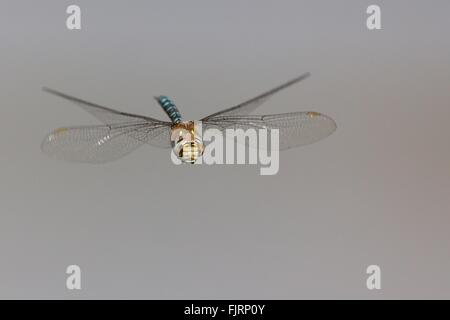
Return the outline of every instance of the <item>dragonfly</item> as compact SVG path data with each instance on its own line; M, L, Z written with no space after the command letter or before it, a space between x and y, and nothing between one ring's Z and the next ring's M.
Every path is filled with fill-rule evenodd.
M270 130L277 129L279 133L279 150L284 150L313 143L327 137L336 130L336 122L331 118L318 112L308 111L263 115L252 115L251 113L276 93L293 85L309 77L311 73L305 73L255 97L239 104L222 110L205 117L198 121L184 121L179 110L170 98L166 96L154 96L155 99L169 117L170 121L165 121L142 115L128 113L87 101L61 92L56 90L44 87L44 91L75 103L99 120L102 124L97 125L62 127L54 130L46 136L41 145L42 150L46 155L73 162L96 163L104 163L122 158L143 145L149 145L161 148L172 148L178 158L185 163L194 163L202 156L204 149L202 138L198 134L197 123L201 123L201 127L203 131L214 128L224 133L229 129L263 129Z

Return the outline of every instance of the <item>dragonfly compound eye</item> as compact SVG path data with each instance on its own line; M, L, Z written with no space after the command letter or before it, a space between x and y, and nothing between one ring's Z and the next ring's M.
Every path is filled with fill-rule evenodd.
M195 163L197 159L201 157L204 150L204 146L202 140L197 131L193 122L182 122L172 127L172 132L171 137L173 149L175 153L180 160L185 163Z
M187 141L180 143L179 146L175 146L175 151L180 160L186 163L190 163L192 164L196 162L196 160L202 156L204 148L203 149L203 144L199 141Z

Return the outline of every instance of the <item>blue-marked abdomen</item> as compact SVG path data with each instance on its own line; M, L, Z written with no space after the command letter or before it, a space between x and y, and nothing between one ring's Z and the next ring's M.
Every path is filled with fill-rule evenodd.
M181 115L179 111L175 105L168 97L164 96L160 96L156 98L158 102L170 118L174 124L176 124L182 121Z

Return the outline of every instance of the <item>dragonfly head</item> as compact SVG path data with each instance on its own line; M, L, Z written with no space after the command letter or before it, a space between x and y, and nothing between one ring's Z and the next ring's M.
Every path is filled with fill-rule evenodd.
M204 149L204 147L201 136L201 131L198 126L194 121L188 121L184 122L180 122L173 125L171 129L171 140L173 149L176 155L182 162L194 164L198 158L202 157Z

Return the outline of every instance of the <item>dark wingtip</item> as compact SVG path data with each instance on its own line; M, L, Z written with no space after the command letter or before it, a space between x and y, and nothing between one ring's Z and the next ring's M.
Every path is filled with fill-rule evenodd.
M307 78L311 76L311 73L309 72L307 72L301 75L296 79L301 80L302 80Z
M56 95L62 95L62 93L58 91L45 86L44 87L43 85L42 90L45 92Z

